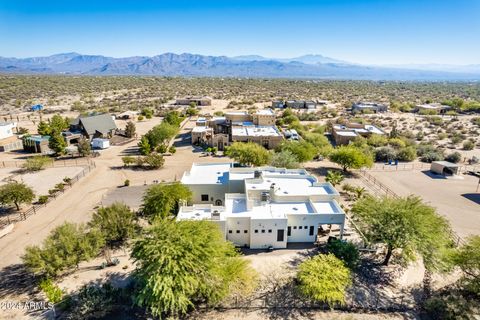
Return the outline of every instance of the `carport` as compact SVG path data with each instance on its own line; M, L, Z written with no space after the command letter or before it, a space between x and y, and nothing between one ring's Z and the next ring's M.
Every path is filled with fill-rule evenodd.
M430 171L434 173L439 174L446 176L458 175L459 171L459 167L457 164L446 161L435 161L431 163L431 167Z

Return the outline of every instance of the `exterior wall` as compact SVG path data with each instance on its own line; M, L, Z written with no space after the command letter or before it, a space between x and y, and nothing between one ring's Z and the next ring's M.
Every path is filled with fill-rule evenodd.
M263 146L267 148L268 149L273 149L279 145L283 140L283 136L279 135L280 136L236 136L232 135L232 142L240 141L241 142L254 142Z
M226 221L224 220L209 220L218 225L219 228L222 233L224 238L226 239L227 233Z
M270 115L258 114L253 114L253 120L254 124L261 126L270 126L275 125L275 122L276 118L274 114Z
M220 205L224 205L224 200L226 191L226 187L221 184L216 185L206 184L186 184L192 192L192 199L191 203L196 204L216 204L217 200L220 200L222 204ZM208 195L208 201L202 201L201 195Z
M185 98L181 99L176 99L175 105L188 105L193 102L198 106L207 106L211 105L211 100L207 98Z
M292 108L305 108L305 101L287 101L286 104L287 107Z
M348 144L356 138L356 136L345 136L337 134L337 131L334 130L333 132L333 136L337 145L344 145Z
M284 102L282 101L272 101L272 108L283 108L284 106Z
M224 150L224 147L230 145L229 140L229 135L227 134L222 134L218 133L220 134L214 134L211 140L210 146L215 147L219 150L222 151Z
M288 238L288 242L315 242L319 225L324 224L335 224L344 225L345 215L343 214L307 214L303 215L293 214L289 214L288 217L288 225L291 229L291 234ZM310 229L313 225L313 235L309 234Z
M18 139L19 140L8 143L0 145L0 151L8 152L9 151L22 149L23 145L22 144L22 140Z
M0 139L4 139L10 137L14 135L13 128L14 128L18 125L15 123L9 123L5 125L0 125Z
M247 113L246 114L240 113L226 113L225 116L227 122L239 122L252 121L252 116Z
M226 228L227 232L225 238L233 243L237 246L242 247L246 247L250 246L250 235L251 231L250 224L250 217L242 217L236 218L228 217L226 223Z
M250 228L251 232L250 248L255 249L262 249L267 248L271 246L274 248L287 248L287 219L251 219L251 224ZM284 241L277 241L277 230L284 230ZM254 230L258 230L257 234Z

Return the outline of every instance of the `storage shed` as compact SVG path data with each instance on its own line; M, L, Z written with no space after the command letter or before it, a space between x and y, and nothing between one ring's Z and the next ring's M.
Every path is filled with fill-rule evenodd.
M108 139L94 138L91 143L92 144L92 148L97 149L106 149L110 147L110 142Z
M446 176L458 175L459 171L459 167L457 164L446 161L435 161L431 163L431 167L430 171L434 173L439 174Z

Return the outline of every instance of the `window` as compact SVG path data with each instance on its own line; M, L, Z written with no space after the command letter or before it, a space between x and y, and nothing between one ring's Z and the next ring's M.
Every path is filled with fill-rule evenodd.
M309 231L309 235L312 236L314 235L314 226L310 226Z
M301 230L301 229L304 227L300 226L297 228Z
M260 231L263 233L265 233L265 230L263 229Z
M287 229L287 236L291 236L291 226L288 226Z
M258 230L256 229L255 228L254 233L258 233Z
M308 226L304 226L304 229L307 230L308 228Z
M296 230L297 228L297 226L294 226L293 229Z
M209 197L208 194L202 194L201 197L201 201L209 201Z
M247 234L248 232L248 230L244 230L244 233Z
M278 229L277 232L277 241L283 242L284 240L284 230L282 229Z
M232 230L228 230L228 233L231 234L232 232Z
M239 234L240 232L240 230L236 230L236 233Z
M272 229L270 229L269 228L268 233L272 233Z

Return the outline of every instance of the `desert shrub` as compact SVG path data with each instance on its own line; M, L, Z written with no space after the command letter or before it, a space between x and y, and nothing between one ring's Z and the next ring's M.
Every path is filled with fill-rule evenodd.
M359 252L357 248L353 243L340 240L332 240L327 245L327 249L330 253L334 254L337 258L343 261L348 268L353 269L357 267L359 260Z
M381 147L376 149L375 152L375 157L376 161L385 161L394 160L397 158L397 154L396 150L389 146L385 146L387 147Z
M41 281L39 285L40 289L44 292L49 302L53 303L57 303L61 301L64 293L63 292L60 288L60 287L54 284L52 280L48 279L45 279Z
M411 146L409 146L399 150L397 154L397 159L400 161L408 161L406 162L414 161L417 157L417 153L415 147Z
M28 171L38 171L44 169L45 167L53 162L53 160L46 156L35 156L28 158L24 164L23 163L23 168Z
M38 197L38 203L40 204L44 204L48 202L49 196L47 195L42 195Z
M445 157L445 160L453 163L457 163L461 161L462 157L462 155L458 152L453 152Z
M469 140L465 140L467 141L464 141L463 145L463 149L466 150L473 150L475 146L473 142Z

